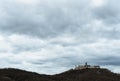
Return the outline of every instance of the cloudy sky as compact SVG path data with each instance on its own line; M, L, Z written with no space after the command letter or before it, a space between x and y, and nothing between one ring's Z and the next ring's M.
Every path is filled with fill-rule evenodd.
M74 65L83 64L87 61L89 63L93 65L100 65L108 68L114 72L120 72L120 35L120 0L0 0L0 68L9 68L7 67L24 69L30 71L34 71L39 73L54 74L59 73L74 67Z

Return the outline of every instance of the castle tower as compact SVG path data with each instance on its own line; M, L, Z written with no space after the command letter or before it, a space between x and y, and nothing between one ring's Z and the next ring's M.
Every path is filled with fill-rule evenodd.
M85 62L85 66L87 66L87 62Z

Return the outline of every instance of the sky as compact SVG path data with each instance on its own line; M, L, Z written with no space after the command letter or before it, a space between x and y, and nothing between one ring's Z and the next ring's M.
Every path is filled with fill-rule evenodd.
M36 72L43 74L56 74L70 69L79 64L83 64L87 62L92 65L99 65L104 68L107 68L114 72L120 73L120 36L120 0L0 0L0 68L17 68L26 70Z

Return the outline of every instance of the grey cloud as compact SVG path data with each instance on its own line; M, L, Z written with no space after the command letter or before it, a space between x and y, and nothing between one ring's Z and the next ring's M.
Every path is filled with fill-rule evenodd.
M32 5L26 5L15 0L7 1L9 0L3 0L5 1L0 1L1 5L0 6L0 15L1 13L0 19L1 17L0 24L0 32L3 37L5 37L5 46L9 47L4 50L11 48L10 51L5 52L0 56L1 64L5 66L10 66L14 65L14 67L22 68L27 69L38 72L41 72L39 69L42 69L42 74L43 73L55 73L63 71L73 67L73 66L78 64L82 64L87 61L91 64L110 65L116 66L120 66L119 64L120 42L119 36L120 32L119 26L119 7L116 7L111 0L104 5L99 7L93 8L90 5L90 0L80 0L82 1L74 0L61 0L57 1L53 0L40 0L41 2L38 1L34 6L33 2ZM17 35L12 37L11 38L12 35ZM10 43L7 46L6 43ZM9 55L13 56L15 57L10 57ZM1 59L2 57L6 57L3 59ZM114 3L118 2L115 0ZM4 36L3 34L8 34ZM45 38L50 38L48 39L43 39ZM3 49L0 51L4 51ZM31 36L31 38L28 37Z
M58 2L53 0L51 1L42 1L44 0L38 1L38 4L32 5L26 5L13 0L10 2L9 2L6 0L4 1L2 1L1 8L3 8L4 13L0 12L6 16L4 18L3 16L1 22L1 26L0 28L2 33L15 34L23 34L36 37L47 38L55 37L60 36L63 34L69 34L82 39L80 40L88 40L91 38L93 38L92 42L93 41L98 38L106 38L119 39L119 37L120 31L116 29L118 27L114 27L114 23L119 23L119 8L113 6L116 5L112 3L112 0L105 5L106 6L99 7L92 9L90 1L88 0L81 1L73 0L67 1L69 0L62 1L58 1ZM106 21L101 25L104 25L99 28L97 24L96 27L92 27L95 25L91 25L92 21L97 20L99 21L101 19L102 21ZM109 23L113 25L110 26L105 24ZM107 30L108 28L108 27L112 29L111 30ZM114 1L114 3L117 3L117 1ZM91 26L86 26L86 25L90 25ZM96 30L93 29L96 28ZM14 6L13 4L14 2Z
M5 57L0 58L1 63L0 61L1 65L12 64L21 64L21 61L14 58L8 57L7 56ZM7 55L9 55L8 53ZM2 56L2 55L1 54L1 56ZM14 59L14 60L13 61L13 59Z
M103 20L108 24L114 24L119 23L120 19L119 18L119 13L118 13L112 9L111 10L108 8L102 7L104 8L100 8L99 10L99 8L95 10L95 14L98 19L102 19ZM107 7L108 7L108 6L107 5Z
M95 12L94 15L99 19L103 20L106 24L111 24L109 25L115 24L113 25L118 24L119 24L120 20L120 16L119 13L120 15L119 1L117 0L111 0L107 1L106 5L102 6L103 7L96 8L94 12Z
M88 19L87 17L89 17L88 14L90 12L86 11L89 9L83 4L90 4L86 1L82 1L78 2L74 1L66 1L65 5L64 3L63 5L61 0L58 4L58 2L54 3L58 5L55 5L49 2L48 3L52 5L48 5L47 3L39 4L36 6L31 7L30 5L28 6L18 3L17 2L13 0L14 1L5 4L5 2L7 2L7 0L2 2L4 5L0 6L3 7L5 12L7 16L7 18L4 18L0 21L6 21L4 22L5 23L1 22L1 32L14 33L20 34L24 34L43 37L47 37L52 36L52 37L65 32L67 31L68 32L70 31L75 32L77 28L78 28L87 22L89 18ZM86 14L87 18L83 18L85 14ZM13 4L14 2L14 6ZM77 3L79 4L76 4Z
M44 73L56 73L64 71L74 67L74 65L81 64L82 64L87 61L89 64L108 65L114 65L114 67L119 66L119 55L120 51L119 50L120 40L117 40L99 39L93 42L85 43L84 43L75 39L68 43L76 42L78 44L74 45L65 45L67 46L62 45L58 39L49 39L49 41L40 42L40 41L44 40L39 38L39 40L34 38L34 39L29 38L22 36L24 37L22 37L18 35L16 36L11 37L11 39L6 39L11 43L10 47L15 50L9 52L9 53L2 54L0 59L5 68L5 66L10 66L18 68L22 68L26 69L28 68L33 71L39 72L41 73L40 69L44 70L41 72ZM64 39L64 37L61 38L61 39L64 45L64 41L65 43L66 41L62 39ZM40 49L41 45L42 46L42 50L37 50L33 48L35 48ZM18 49L17 52L19 53L12 52L15 51ZM30 48L30 50L25 49L27 48ZM52 44L56 41L57 43ZM34 69L36 69L39 68L37 71ZM17 47L15 46L13 45L17 45ZM48 70L52 69L51 70L51 71ZM11 40L14 39L13 41ZM7 40L6 42L8 42ZM44 44L45 42L45 46ZM22 40L24 41L21 41ZM1 59L2 58L4 59ZM13 65L15 66L12 66Z
M31 63L39 65L40 63L40 65L44 65L46 62L46 64L49 63L54 63L55 66L60 67L62 66L67 67L73 67L74 65L82 63L82 60L81 62L80 58L75 57L71 56L64 57L63 55L63 57L59 57L51 59L46 60L48 59L42 60L31 61Z
M32 47L28 46L30 47L26 46L21 46L23 45L19 46L13 45L14 50L12 52L16 54L18 54L24 51L31 51L32 52L39 51L44 47L39 47L41 46L37 47Z
M106 56L108 57L103 57L96 59L98 60L97 63L101 65L109 65L116 66L120 66L120 59L119 61L120 58L119 57L111 56Z

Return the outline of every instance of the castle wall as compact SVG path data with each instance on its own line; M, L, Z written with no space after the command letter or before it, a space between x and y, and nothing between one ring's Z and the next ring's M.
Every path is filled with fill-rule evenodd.
M90 68L100 68L100 66L92 66L88 65L80 66L79 65L75 67L75 70L78 70Z

